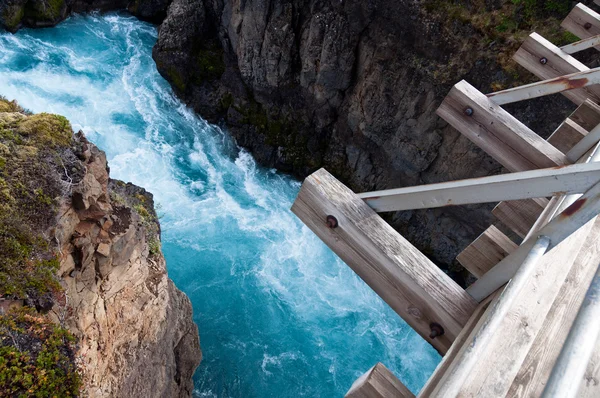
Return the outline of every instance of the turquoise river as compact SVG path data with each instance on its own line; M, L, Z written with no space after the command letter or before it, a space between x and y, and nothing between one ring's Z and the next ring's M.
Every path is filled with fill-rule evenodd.
M157 37L157 28L125 14L72 16L57 27L38 30L23 29L15 35L0 32L0 95L19 101L22 106L34 112L46 111L66 115L75 129L80 129L107 154L112 177L143 186L154 194L161 216L163 248L170 277L190 297L199 329L204 358L194 377L196 397L341 397L359 375L381 360L416 394L440 361L439 355L404 322L288 210L301 183L281 173L257 166L249 153L239 148L223 129L204 122L177 99L166 81L158 74L150 54Z

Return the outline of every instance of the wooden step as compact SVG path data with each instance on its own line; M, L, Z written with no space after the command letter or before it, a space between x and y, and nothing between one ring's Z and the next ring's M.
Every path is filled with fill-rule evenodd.
M345 398L413 398L414 394L388 369L382 363L378 363L357 379L352 385L349 391L346 393Z
M515 61L542 80L546 80L573 73L589 70L589 68L579 61L536 33L532 33L525 41L513 57ZM589 98L597 102L600 101L600 86L594 85L584 88L565 91L561 93L579 106Z
M547 141L562 152L566 153L586 135L590 131L600 123L600 107L588 99L577 108L554 132Z
M568 164L565 155L519 121L502 108L464 80L455 85L437 110L437 114L468 138L511 172L548 168Z
M569 118L584 129L589 132L600 123L600 106L592 101L591 100L587 100L576 109L569 117Z
M479 277L483 275L492 268L500 261L509 254L516 249L518 245L516 244L496 227L492 225L488 228L476 239L457 256L457 260L470 272L475 276Z
M579 2L571 11L561 24L561 27L572 33L581 39L585 39L600 34L600 15L588 7L580 3Z
M537 198L535 199L531 199L511 201L505 201L501 202L492 210L492 214L501 222L522 238L525 237L548 203L548 200L544 198Z

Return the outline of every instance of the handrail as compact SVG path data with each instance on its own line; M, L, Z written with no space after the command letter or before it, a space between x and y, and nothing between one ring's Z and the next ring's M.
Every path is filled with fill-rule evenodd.
M600 35L596 35L585 39L560 47L561 50L568 54L573 54L577 52L585 50L589 48L595 47L600 45Z
M552 371L541 398L576 398L587 367L590 360L596 343L600 334L600 265L599 265L568 335Z

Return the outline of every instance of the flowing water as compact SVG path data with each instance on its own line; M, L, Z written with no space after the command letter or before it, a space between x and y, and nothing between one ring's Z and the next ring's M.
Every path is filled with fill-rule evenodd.
M191 299L200 333L204 358L194 378L196 397L340 397L348 389L354 379L378 361L385 363L414 393L418 392L441 358L305 227L288 210L301 184L280 173L258 167L249 153L239 149L227 133L196 116L175 97L167 82L159 76L150 54L157 35L157 28L124 14L75 16L55 28L39 30L24 29L15 35L0 32L0 94L15 100L34 112L46 111L66 115L76 129L83 129L90 139L107 153L112 177L135 183L152 192L162 214L163 246L170 277Z

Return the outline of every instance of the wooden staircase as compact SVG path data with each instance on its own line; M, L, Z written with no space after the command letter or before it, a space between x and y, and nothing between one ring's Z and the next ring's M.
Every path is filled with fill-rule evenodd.
M590 69L574 57L577 52L591 48L600 49L600 14L579 3L560 26L583 39L559 48L536 33L530 34L513 58L543 81L485 95L464 80L456 84L437 110L437 114L505 167L511 173L490 177L356 194L322 168L305 180L291 210L312 230L416 331L443 355L443 359L420 393L419 397L560 397L567 396L600 397L600 344L588 347L589 359L580 354L577 377L563 377L560 369L574 370L569 334L575 335L585 311L578 312L589 289L600 261L600 191L600 69ZM417 209L485 202L499 202L491 213L498 219L456 257L478 280L466 289L460 287L382 219L377 212ZM504 109L501 105L560 93L579 106L546 141ZM410 397L414 395L382 364L377 364L354 382L346 397ZM592 340L597 342L600 324L588 327Z

